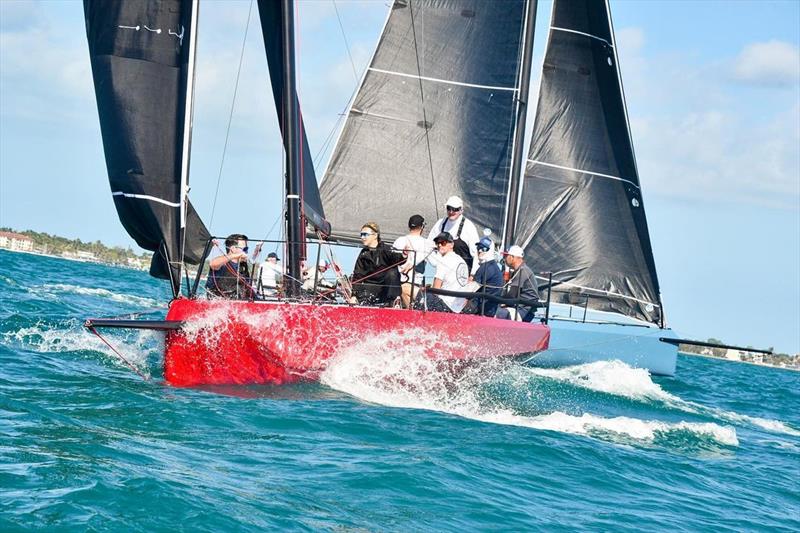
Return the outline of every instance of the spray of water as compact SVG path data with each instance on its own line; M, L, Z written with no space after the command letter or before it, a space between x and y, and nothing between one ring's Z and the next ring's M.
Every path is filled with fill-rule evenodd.
M589 413L577 415L561 411L541 412L534 394L521 403L518 397L511 401L490 393L491 385L505 384L522 391L533 377L526 370L513 362L493 360L466 365L437 361L425 356L427 344L438 340L421 336L414 345L389 337L378 336L373 339L346 347L330 361L320 379L324 384L368 402L396 407L432 410L490 423L519 426L591 436L619 442L653 442L676 433L689 433L724 445L737 446L738 440L734 429L713 423L669 422L621 417L605 417Z

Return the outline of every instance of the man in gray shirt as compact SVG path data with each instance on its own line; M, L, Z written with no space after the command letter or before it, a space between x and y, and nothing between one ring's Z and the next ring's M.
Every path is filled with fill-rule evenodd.
M503 295L506 298L511 298L515 299L520 298L531 300L538 300L538 289L534 274L524 261L524 252L520 246L514 245L509 248L509 250L503 253L506 265L512 269L513 273L511 279L505 288ZM534 319L535 307L527 306L518 306L517 310L523 322L530 322ZM496 317L506 319L510 318L510 314L507 308L499 308Z

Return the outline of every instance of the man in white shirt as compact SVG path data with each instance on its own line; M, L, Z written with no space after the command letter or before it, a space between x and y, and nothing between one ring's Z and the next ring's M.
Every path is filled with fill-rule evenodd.
M428 236L429 240L433 241L436 236L443 232L448 232L454 238L454 251L468 264L469 276L473 276L479 266L477 251L475 244L480 238L476 227L473 222L467 219L463 213L463 203L461 198L457 196L450 196L446 202L447 216L440 219L434 224Z
M282 283L283 269L279 262L278 255L274 252L270 252L267 256L267 260L261 264L259 272L259 280L258 285L261 290L263 295L268 296L272 296L276 295L278 286Z
M402 250L407 257L407 261L399 267L401 282L401 300L404 308L409 308L411 302L416 296L418 288L425 285L425 272L426 260L434 250L434 243L422 237L422 232L425 226L424 218L418 214L410 217L408 223L409 233L395 240L392 247L396 250Z
M451 234L447 232L441 232L434 240L438 249L439 258L436 262L437 268L432 288L454 291L466 291L469 275L466 263L459 255L454 252L454 240ZM464 298L454 296L436 295L426 291L426 303L428 310L444 312L460 312L466 303Z

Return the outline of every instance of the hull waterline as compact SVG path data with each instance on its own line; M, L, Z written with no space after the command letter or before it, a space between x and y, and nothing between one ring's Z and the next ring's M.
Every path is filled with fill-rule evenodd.
M301 303L214 301L179 299L172 302L166 319L185 322L181 329L167 333L164 364L166 381L177 386L260 384L279 384L318 379L332 358L348 353L356 353L366 358L382 349L419 350L432 360L461 361L516 356L539 352L548 347L550 329L544 324L530 324L477 316L383 308L355 307Z
M673 330L633 325L607 323L585 322L565 319L551 318L549 325L551 329L551 338L548 350L543 351L530 360L530 364L537 366L558 367L602 361L618 360L632 367L643 368L655 375L673 376L676 370L677 354L677 347L660 341L661 337L676 338Z

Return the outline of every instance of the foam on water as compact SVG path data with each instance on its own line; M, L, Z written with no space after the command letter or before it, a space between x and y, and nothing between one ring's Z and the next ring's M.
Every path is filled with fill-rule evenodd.
M784 422L746 415L717 408L711 408L695 402L684 400L663 390L661 386L653 381L647 370L631 367L620 361L601 361L557 369L537 368L532 367L527 370L532 374L565 382L588 389L640 401L655 401L664 403L666 406L690 413L709 416L733 423L753 425L772 432L800 436L800 432Z
M47 284L39 286L32 287L27 290L38 295L51 298L60 294L74 294L86 296L95 296L109 299L116 302L125 303L140 306L158 307L162 308L165 307L164 302L153 299L127 294L114 292L107 289L88 287L66 284Z
M81 322L75 319L71 319L54 326L39 322L34 325L2 333L3 342L7 344L16 344L27 350L38 353L93 352L101 353L116 364L125 365L120 359L101 339L84 328ZM133 365L143 374L149 376L149 358L154 353L163 353L163 336L154 331L142 330L127 330L124 332L104 333L104 337L119 350L123 350L125 359Z
M738 442L735 429L713 423L671 422L623 417L605 417L590 413L575 415L560 411L537 413L535 401L524 409L512 408L496 398L488 397L484 392L486 383L502 379L516 386L524 386L526 379L525 371L515 363L491 360L467 366L436 361L422 355L426 343L435 341L421 336L415 346L402 345L394 339L379 336L367 342L347 348L330 361L320 379L324 384L368 402L395 407L424 409L443 412L479 421L591 436L608 440L626 442L631 441L652 442L675 433L689 433L699 438L709 438L722 445L737 446Z

